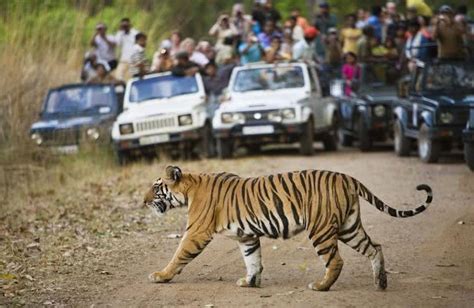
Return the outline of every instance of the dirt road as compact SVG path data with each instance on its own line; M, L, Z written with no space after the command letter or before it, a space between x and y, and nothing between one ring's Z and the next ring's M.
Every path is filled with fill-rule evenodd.
M307 290L306 285L322 275L323 267L304 234L288 240L262 240L264 269L261 289L238 288L234 283L245 274L245 269L242 258L235 242L222 236L216 236L210 245L169 284L152 284L147 281L147 275L166 266L180 240L167 237L171 234L182 233L185 223L185 209L176 210L163 218L155 217L137 205L148 182L160 174L164 164L136 164L120 170L122 186L128 181L138 189L131 198L118 194L110 202L118 205L116 211L142 213L141 229L108 239L101 248L106 253L93 255L85 253L69 264L68 271L60 266L41 276L45 283L42 289L22 294L23 303L52 305L110 307L206 306L227 307L257 306L270 307L354 307L365 306L374 307L389 306L472 307L474 298L474 176L456 155L437 165L424 165L416 157L399 159L389 151L362 153L348 148L336 153L319 152L313 157L302 157L293 151L271 151L261 155L226 161L185 162L180 165L184 171L228 171L249 176L301 169L324 169L345 172L359 179L384 201L397 208L410 208L424 200L424 194L415 190L417 184L424 183L432 185L435 200L427 211L413 218L397 219L384 215L362 201L362 219L367 231L374 241L382 244L389 273L388 288L385 292L378 292L373 288L370 261L341 244L341 254L345 262L343 272L330 292L323 293Z

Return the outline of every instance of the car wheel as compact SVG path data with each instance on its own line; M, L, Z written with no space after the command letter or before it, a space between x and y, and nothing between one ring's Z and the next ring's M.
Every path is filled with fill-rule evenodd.
M310 118L303 126L302 133L300 139L300 153L303 155L310 156L314 154L314 127L312 118Z
M441 149L441 145L439 141L431 139L429 136L429 128L424 122L420 128L418 139L418 151L419 157L423 162L428 163L434 163L438 161L440 155Z
M358 121L358 129L359 149L362 151L369 151L372 147L372 140L371 140L366 122L362 116L359 116Z
M212 134L212 129L211 127L207 122L203 128L202 128L201 132L201 136L200 140L198 144L198 152L200 157L203 158L211 158L215 157L216 153L216 146L214 138Z
M474 143L466 143L468 142L464 143L464 154L466 162L471 171L474 171Z
M123 166L127 164L130 160L130 158L128 152L119 150L116 150L115 153L115 159L118 165Z
M398 120L396 120L394 124L393 130L394 132L394 150L397 155L398 156L402 157L404 156L408 156L410 153L411 144L410 139L407 138L404 134L403 128L403 124Z
M335 151L337 150L338 140L338 124L337 117L335 114L333 117L333 122L330 129L325 135L323 139L323 145L325 150L328 151Z
M229 139L224 139L220 138L216 140L217 150L217 154L220 159L227 159L232 157L233 151L233 144L231 140Z
M348 147L352 146L353 142L353 137L345 132L343 128L342 127L338 127L337 132L339 144L342 146Z

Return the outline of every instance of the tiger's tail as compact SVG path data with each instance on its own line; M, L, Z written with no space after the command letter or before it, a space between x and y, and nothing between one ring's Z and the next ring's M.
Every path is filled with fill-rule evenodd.
M357 190L359 196L363 198L371 204L375 206L378 210L387 214L394 217L404 218L414 216L426 210L429 206L433 200L433 196L431 187L425 184L418 185L415 189L424 191L427 193L427 197L424 203L414 209L408 210L400 210L393 208L386 204L376 196L372 193L361 183L357 181L358 183Z

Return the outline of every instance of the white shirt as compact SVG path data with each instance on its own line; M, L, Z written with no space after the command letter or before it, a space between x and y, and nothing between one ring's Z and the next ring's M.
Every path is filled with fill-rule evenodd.
M292 55L294 60L304 60L309 61L313 60L314 56L314 47L308 44L306 40L304 39L303 39L294 44L293 47L292 51L293 55Z
M109 46L105 39L98 35L96 35L94 39L95 44L96 48L96 53L98 60L102 60L108 62L116 59L115 50L115 46ZM115 37L112 35L107 35L107 40L112 43L115 44Z
M130 63L132 54L133 54L133 47L135 44L135 36L140 32L137 30L133 28L129 30L128 34L126 33L122 30L118 31L115 38L117 45L120 49L120 62L123 62Z
M209 61L207 57L202 53L197 51L194 51L191 56L189 60L195 63L202 67L203 67L210 62Z

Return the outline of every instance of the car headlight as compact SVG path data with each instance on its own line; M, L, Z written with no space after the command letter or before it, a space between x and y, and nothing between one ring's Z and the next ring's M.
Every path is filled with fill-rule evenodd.
M268 113L268 120L276 122L281 122L283 119L283 117L280 111L273 111Z
M37 145L41 145L43 143L43 139L41 135L38 133L33 133L32 135L31 133L31 138Z
M286 109L282 109L281 112L282 118L287 120L290 119L294 119L296 116L295 111L296 110L292 108L288 108Z
M443 124L448 124L452 122L453 120L453 115L449 112L444 112L440 114L440 119Z
M378 117L383 117L385 114L386 110L385 106L382 105L378 105L374 107L373 112L374 110L374 115Z
M221 115L221 119L222 123L226 124L239 123L243 123L245 122L245 118L244 114L240 113L222 113Z
M100 135L100 133L98 129L94 127L93 128L89 128L86 130L86 134L87 138L94 141L99 139Z
M178 121L180 126L191 125L193 123L192 116L191 114L185 114L187 115L182 115L178 117Z
M128 134L132 134L134 132L133 125L132 123L129 123L125 124L120 124L119 127L120 134L124 135Z

